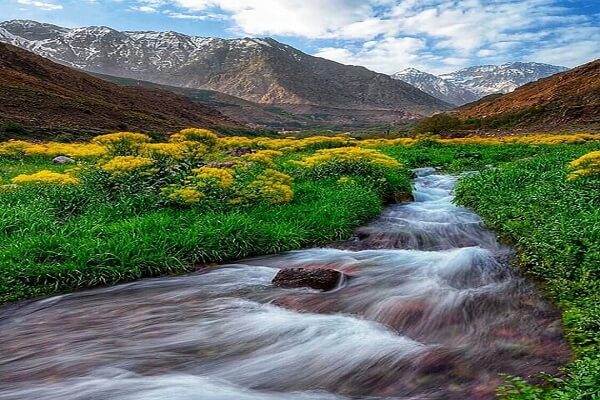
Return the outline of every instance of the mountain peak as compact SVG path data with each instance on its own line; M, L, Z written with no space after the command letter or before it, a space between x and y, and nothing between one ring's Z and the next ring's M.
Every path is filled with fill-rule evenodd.
M349 66L309 55L271 38L242 38L234 39L204 38L173 32L120 32L107 27L87 27L72 29L53 30L31 29L34 33L17 26L6 26L9 35L0 33L0 40L14 44L61 63L92 72L152 82L165 85L214 90L255 102L270 104L305 105L350 110L386 110L411 118L436 112L449 108L447 104L405 83L367 69Z
M414 86L427 93L448 103L456 105L460 105L471 102L478 98L475 94L437 76L419 70L414 68L407 68L391 76L395 79L401 80Z
M444 79L473 92L482 97L492 94L499 93L509 93L518 87L530 82L556 74L568 70L564 67L532 62L511 62L500 65L486 65L469 67L447 74L440 75L440 78Z

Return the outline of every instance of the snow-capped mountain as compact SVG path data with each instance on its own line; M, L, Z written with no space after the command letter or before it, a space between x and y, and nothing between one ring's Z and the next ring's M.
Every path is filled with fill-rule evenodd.
M568 68L546 64L531 62L514 62L500 65L489 65L469 67L448 74L440 75L439 77L476 94L480 97L496 93L507 93L511 92L518 87L530 82L553 75L557 73L566 71Z
M398 79L408 83L437 98L454 105L462 105L477 100L480 96L452 82L414 68L408 68L390 76L395 79Z
M361 67L349 66L309 55L270 38L225 39L190 36L174 32L122 32L106 27L89 27L70 29L31 21L15 20L0 23L0 40L21 47L65 65L92 72L147 81L174 86L214 90L259 103L315 106L342 109L375 110L391 110L410 118L447 109L449 105L403 82Z

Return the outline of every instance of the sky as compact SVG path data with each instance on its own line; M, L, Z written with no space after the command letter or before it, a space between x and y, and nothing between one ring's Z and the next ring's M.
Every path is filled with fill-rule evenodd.
M68 27L102 25L121 30L170 30L192 35L229 38L246 37L270 37L295 47L307 53L347 64L361 65L378 72L390 74L411 67L435 74L450 72L468 66L519 61L532 61L572 67L600 58L600 0L296 0L0 0L0 20L30 19Z

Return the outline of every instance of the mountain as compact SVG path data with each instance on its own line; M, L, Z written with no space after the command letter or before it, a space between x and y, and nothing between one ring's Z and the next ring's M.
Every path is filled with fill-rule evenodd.
M497 93L508 93L523 85L567 70L567 68L559 66L530 62L525 63L521 62L515 62L499 65L488 65L469 67L447 74L439 75L440 78L464 89L472 92L481 97Z
M283 130L299 130L314 129L319 130L328 129L341 130L361 129L379 127L386 130L389 126L407 123L405 115L402 111L384 110L348 110L307 105L288 105L284 108L280 106L256 103L233 96L212 90L187 88L163 85L146 81L100 74L90 73L97 77L124 86L147 87L171 91L187 97L193 101L219 111L223 114L256 129Z
M243 125L234 121L215 110L198 104L183 96L162 90L119 86L56 63L15 46L0 43L0 122L8 121L32 128L47 129L68 129L89 131L126 130L153 132L171 132L181 128L192 126L233 129L246 129Z
M546 126L587 125L600 123L600 59L582 66L527 84L510 93L497 97L491 97L456 109L453 113L463 119L472 118L481 119L484 123L495 122L495 126Z
M449 105L403 82L358 66L348 66L306 54L292 47L269 38L222 39L190 36L174 32L122 32L106 27L90 27L70 29L31 21L14 20L0 23L0 40L25 48L63 64L92 72L153 82L165 85L214 90L254 102L278 106L293 112L300 110L316 116L323 113L354 115L353 110L392 111L406 120L448 109Z
M414 68L408 68L391 76L395 79L401 80L408 83L433 96L448 103L455 105L460 105L474 101L478 99L478 95L452 82Z

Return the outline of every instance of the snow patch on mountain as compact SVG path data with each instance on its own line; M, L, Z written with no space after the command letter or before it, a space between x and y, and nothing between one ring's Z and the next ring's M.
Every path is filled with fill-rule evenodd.
M451 82L438 77L432 74L426 73L414 68L408 68L392 75L392 78L404 81L437 98L455 105L462 105L476 100L479 98L476 94L457 85Z
M475 93L481 97L492 94L499 93L508 93L520 86L567 70L568 68L546 64L531 62L514 62L500 65L489 65L469 67L448 74L440 75L439 77L463 88Z

